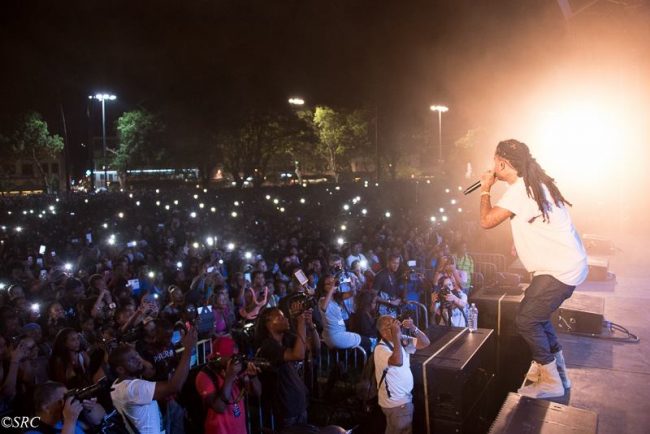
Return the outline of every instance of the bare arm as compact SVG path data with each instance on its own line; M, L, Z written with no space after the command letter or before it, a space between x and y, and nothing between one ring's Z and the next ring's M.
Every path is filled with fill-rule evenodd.
M510 211L503 208L491 206L490 196L487 194L481 195L480 214L480 224L483 229L490 229L497 226L513 215Z
M488 171L481 176L481 191L480 214L480 224L483 229L490 229L497 226L508 218L512 217L513 213L505 209L498 207L492 207L490 197L490 191L492 186L496 180L495 175L493 171Z
M399 321L395 321L391 327L392 329L392 340L393 350L391 355L388 359L388 364L394 366L402 366L403 362L402 346L401 341L402 336L401 331L401 325Z
M306 337L306 326L305 317L304 313L299 315L297 319L297 338L294 345L291 349L286 349L284 353L284 361L301 361L305 359L305 355L306 347L305 349Z
M156 400L161 400L179 392L188 375L190 367L190 361L191 353L196 344L198 338L196 328L191 328L183 338L183 345L184 349L181 358L174 374L170 380L161 382L156 382L153 399Z

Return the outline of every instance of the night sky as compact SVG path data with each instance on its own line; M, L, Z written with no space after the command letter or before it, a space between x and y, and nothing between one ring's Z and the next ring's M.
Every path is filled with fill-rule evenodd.
M119 99L108 107L109 120L127 110L142 106L165 116L170 132L181 140L201 125L209 125L225 113L252 108L285 109L288 96L300 95L310 103L353 107L378 106L383 120L389 118L395 128L429 120L428 105L441 102L452 107L446 121L445 138L454 139L470 127L491 122L484 108L500 97L505 86L515 93L525 89L532 70L549 68L550 61L565 55L568 37L566 23L557 2L548 0L356 1L352 0L214 1L173 2L169 1L46 1L4 0L0 17L0 46L3 62L0 86L2 120L28 109L42 112L54 130L60 132L59 104L63 106L69 124L70 144L73 154L87 137L89 125L86 119L88 95L105 90L115 93ZM91 127L98 134L98 107L93 107Z

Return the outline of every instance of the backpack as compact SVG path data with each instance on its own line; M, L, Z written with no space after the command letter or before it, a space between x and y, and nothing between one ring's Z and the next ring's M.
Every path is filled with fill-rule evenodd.
M377 384L375 372L375 367L374 354L373 352L367 361L362 371L360 379L356 387L356 393L357 397L362 403L362 409L367 412L371 412L373 405L377 401L378 391L385 379L388 370L387 366L383 371L379 384ZM392 352L392 344L381 341L376 345L386 345Z

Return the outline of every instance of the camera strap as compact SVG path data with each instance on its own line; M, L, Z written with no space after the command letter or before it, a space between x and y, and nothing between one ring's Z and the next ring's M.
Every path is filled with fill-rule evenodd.
M388 364L384 369L382 373L382 375L378 384L377 387L378 391L380 389L386 377L389 368ZM388 347L391 352L393 351L393 345L389 342L386 341L382 338L378 344L379 345L383 345L387 347ZM388 385L386 382L386 389L387 395L390 400L391 397L391 393L388 387Z

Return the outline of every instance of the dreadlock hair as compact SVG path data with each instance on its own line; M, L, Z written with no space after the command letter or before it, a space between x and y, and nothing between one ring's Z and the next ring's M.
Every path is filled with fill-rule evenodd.
M550 177L541 167L534 157L533 158L527 145L514 139L498 142L496 155L509 161L519 176L523 178L525 186L528 196L535 200L543 216L543 221L548 223L549 219L548 212L550 205L546 199L542 185L546 185L553 201L556 206L567 204L567 205L572 206L563 196L555 183L554 178ZM531 224L534 218L529 221Z

